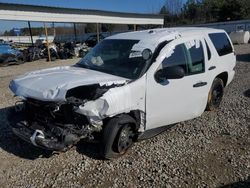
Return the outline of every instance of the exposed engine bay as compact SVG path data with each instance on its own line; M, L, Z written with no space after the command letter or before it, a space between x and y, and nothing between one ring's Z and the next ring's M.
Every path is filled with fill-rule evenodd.
M94 101L100 97L111 88L120 86L118 85L101 86L98 84L93 84L95 85L82 86L74 88L68 91L66 95L66 101L59 102L45 101L30 98L17 102L15 108L15 115L11 114L10 118L15 116L17 121L12 126L14 133L20 137L36 146L51 150L61 151L75 144L82 139L93 140L97 140L102 129L103 124L103 120L99 119L99 121L95 120L79 111L79 108L84 106L88 101ZM133 113L132 115L139 120L140 118L140 114Z

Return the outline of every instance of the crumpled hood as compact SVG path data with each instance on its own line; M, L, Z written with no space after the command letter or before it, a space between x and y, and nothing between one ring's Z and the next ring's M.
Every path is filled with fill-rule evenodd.
M86 69L79 67L67 66L62 67L58 67L36 71L28 73L22 76L20 76L10 82L10 88L15 95L20 96L27 98L32 98L44 101L66 101L65 97L68 90L76 87L81 86L95 84L105 85L118 84L122 84L127 82L128 80L125 78L112 75L92 70Z

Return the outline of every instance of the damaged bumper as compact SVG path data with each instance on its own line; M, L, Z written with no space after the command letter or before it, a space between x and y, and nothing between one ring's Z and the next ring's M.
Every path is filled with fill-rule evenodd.
M49 150L59 151L63 151L70 147L74 145L82 139L93 139L92 133L96 131L95 127L91 126L85 116L76 114L67 106L61 107L61 109L53 114L54 108L52 104L48 105L46 102L44 107L40 102L27 101L22 104L16 106L16 108L9 112L8 119L12 129L13 133L25 141L30 143L35 146L43 148ZM68 116L70 120L66 120Z
M45 149L49 150L58 151L62 151L78 142L81 139L75 135L71 134L69 134L62 140L61 141L56 138L51 137L47 136L47 134L41 130L37 129L34 130L32 127L28 127L27 124L28 123L24 121L20 121L22 122L19 122L14 126L12 128L13 133L23 140L32 144L35 146ZM68 141L64 140L67 139L68 139Z

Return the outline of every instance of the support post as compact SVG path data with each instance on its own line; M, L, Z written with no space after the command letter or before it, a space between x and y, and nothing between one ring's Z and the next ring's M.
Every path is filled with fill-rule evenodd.
M45 31L46 39L48 54L48 61L51 62L51 57L49 47L48 34L46 23L44 21L44 25Z
M56 33L55 24L53 21L52 25L53 29L53 33L54 39L56 37Z
M134 24L134 31L137 31L137 26L138 25Z
M75 44L77 41L77 35L76 24L74 22L74 36Z
M34 46L33 37L31 28L30 21L28 21L28 24L30 36L31 40L32 46Z
M99 31L99 23L96 23L97 34L97 38L98 44L100 40Z

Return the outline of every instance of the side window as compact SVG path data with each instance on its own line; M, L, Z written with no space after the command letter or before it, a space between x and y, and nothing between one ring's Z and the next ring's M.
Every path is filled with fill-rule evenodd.
M188 63L188 73L191 74L196 74L204 72L205 68L204 58L204 54L202 45L201 41L197 40L193 41L192 40L192 44L191 48L190 45L186 45L187 47L187 54L186 52Z
M166 67L177 66L177 65L182 67L185 71L185 73L187 73L187 69L186 56L186 49L184 44L180 44L176 46L173 52L170 57L168 57L163 61L163 65L161 66Z
M189 42L182 44L177 45L173 51L173 52L170 57L167 57L163 62L163 67L180 66L185 70L185 74L188 75L196 74L204 72L205 68L204 58L204 54L202 45L201 41L197 40L194 40Z
M233 49L231 44L226 34L224 33L211 33L213 34L209 34L209 37L214 45L219 55L219 56L223 56L229 54L233 52Z

